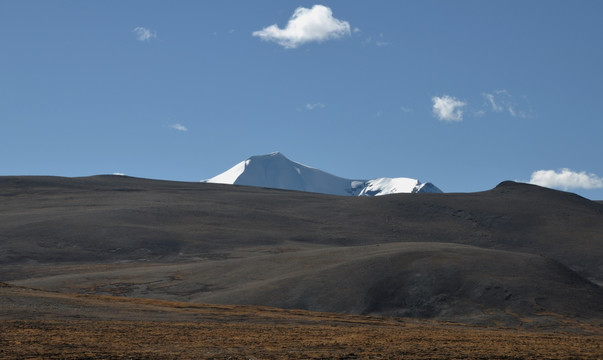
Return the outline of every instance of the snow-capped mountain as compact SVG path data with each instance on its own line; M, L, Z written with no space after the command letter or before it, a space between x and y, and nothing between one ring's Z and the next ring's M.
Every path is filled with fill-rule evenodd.
M253 156L239 163L225 172L205 181L209 183L234 184L320 193L336 195L361 196L374 196L398 193L441 193L442 191L431 183L422 183L416 179L406 178L379 178L368 180L354 180L338 177L325 172L290 160L280 153L276 152L266 155Z

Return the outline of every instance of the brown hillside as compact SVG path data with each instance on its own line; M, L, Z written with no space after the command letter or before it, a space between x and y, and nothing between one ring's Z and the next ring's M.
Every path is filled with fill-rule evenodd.
M603 278L603 206L575 195L530 185L506 182L487 192L463 194L400 194L371 198L344 197L237 186L159 181L116 176L101 176L86 178L28 177L0 177L0 280L54 290L117 294L176 300L266 305L352 313L430 317L475 322L492 322L499 318L510 324L520 323L522 317L554 313L580 318L601 318L603 298L598 284Z

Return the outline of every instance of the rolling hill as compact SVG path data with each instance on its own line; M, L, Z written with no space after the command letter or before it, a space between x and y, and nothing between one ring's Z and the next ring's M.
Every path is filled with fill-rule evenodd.
M504 182L488 192L460 194L395 194L378 197L349 197L231 185L161 181L117 176L98 176L83 178L35 177L0 177L0 281L50 290L223 304L247 304L357 314L418 317L488 324L558 323L564 317L598 322L603 318L603 268L603 205L572 194L514 182Z

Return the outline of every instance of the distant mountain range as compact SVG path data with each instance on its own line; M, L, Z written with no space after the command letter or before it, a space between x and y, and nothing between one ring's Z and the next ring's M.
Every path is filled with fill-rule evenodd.
M378 178L367 180L357 180L342 178L314 168L293 161L278 152L265 155L253 156L237 164L225 172L205 181L211 183L232 184L310 192L335 195L360 196L376 196L397 193L443 193L440 189L431 183L423 183L415 179L402 177L394 178Z

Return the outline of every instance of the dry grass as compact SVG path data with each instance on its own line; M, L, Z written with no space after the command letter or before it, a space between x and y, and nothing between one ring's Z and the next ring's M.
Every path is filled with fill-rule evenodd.
M12 287L3 289L4 299L11 301L14 311L5 311L0 319L0 358L5 359L397 359L603 359L603 333L599 327L587 324L561 331L533 331L498 328L486 328L431 321L407 320L246 306L210 305L104 296L87 296L50 293Z
M538 333L521 331L471 328L433 324L366 324L361 322L340 324L284 324L228 322L102 321L77 320L73 321L5 321L0 323L0 358L47 359L51 358L72 359L92 358L115 359L119 358L142 359L375 359L403 358L408 359L599 359L603 356L602 337L597 335L575 335L564 333Z

